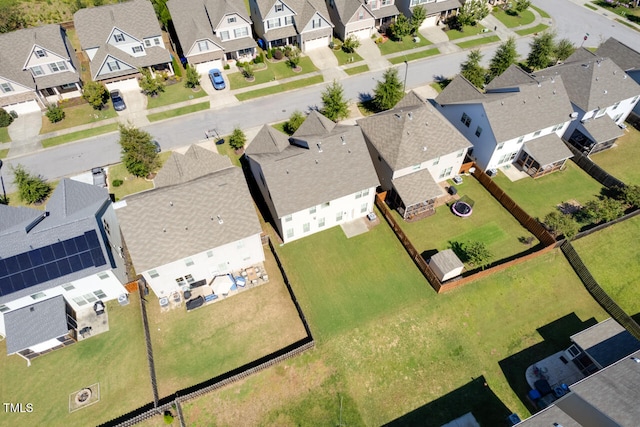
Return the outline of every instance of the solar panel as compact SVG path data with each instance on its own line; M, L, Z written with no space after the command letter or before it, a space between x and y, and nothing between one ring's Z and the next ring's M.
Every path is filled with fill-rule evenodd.
M76 272L93 267L98 267L106 264L100 241L95 230L91 230L80 236L55 243L45 247L39 248L4 259L0 259L0 296L4 295Z

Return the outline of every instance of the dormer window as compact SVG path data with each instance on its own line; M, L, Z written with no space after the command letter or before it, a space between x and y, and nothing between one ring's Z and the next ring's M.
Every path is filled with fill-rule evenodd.
M145 45L146 47L150 47L151 45L151 41L148 39L145 40Z
M123 42L125 39L124 35L120 33L116 34L114 34L114 38L116 42Z
M199 51L207 51L208 49L208 44L206 40L204 41L199 41L198 43L198 47Z
M227 20L228 23L234 23L236 22L236 18L235 16L233 17L229 17Z
M35 51L35 53L36 57L41 58L46 57L47 55L45 51L41 49L39 49Z
M321 18L317 18L312 21L312 27L315 28L320 28L322 26L322 22Z
M143 51L143 47L141 46L133 46L132 49L133 53L142 53Z
M275 12L282 12L283 10L283 5L280 3L279 3L275 5Z
M65 70L67 70L67 66L66 66L65 62L61 61L59 62L57 62L49 64L48 65L52 73L53 72L57 72Z

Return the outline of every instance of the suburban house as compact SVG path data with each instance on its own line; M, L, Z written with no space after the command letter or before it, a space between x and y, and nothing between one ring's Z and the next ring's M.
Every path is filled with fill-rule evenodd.
M285 1L277 0L249 0L251 17L256 34L264 41L266 48L270 48L288 45L297 45L302 52L321 47L327 47L331 41L333 30L333 25L324 0L289 0Z
M138 69L147 68L153 71L167 71L172 74L171 56L164 43L160 26L151 2L144 0L135 0L127 2L81 9L74 14L74 23L82 50L87 56L90 62L91 78L96 81L112 82L120 80L131 80L131 85L138 83L133 79L139 75Z
M464 2L463 0L399 0L398 7L402 13L410 19L413 14L413 9L418 6L422 6L425 10L426 14L426 18L421 25L421 28L437 26L442 22L444 22L451 16L455 15Z
M128 196L119 202L116 210L135 271L143 276L158 298L188 298L186 293L191 287L209 286L216 278L263 262L265 258L261 240L262 230L242 170L231 165L229 158L195 145L182 154L173 152L154 180L155 189Z
M609 58L628 74L636 83L640 84L640 52L626 45L614 38L609 38L602 44L598 48L595 52L595 56ZM640 116L640 103L637 103L632 112L637 116Z
M201 73L206 73L213 68L221 69L228 61L249 61L255 57L257 45L252 36L252 24L242 0L202 0L195 2L188 0L170 0L167 4L172 20L174 40L178 41L178 53Z
M550 79L561 77L574 109L577 113L577 120L570 123L562 138L587 155L610 148L623 133L624 122L637 104L640 99L640 85L633 80L629 75L610 58L603 58L592 53L591 59L576 60L568 59L565 63L544 69L536 72L533 77L543 79ZM584 49L580 51L584 58L588 51Z
M113 299L126 300L127 292L123 284L127 282L125 263L122 251L123 245L118 222L108 193L106 189L65 178L59 182L44 210L0 205L0 286L0 335L6 337L7 353L20 355L28 360L50 350L107 330L108 326L104 303Z
M364 3L360 0L328 0L328 9L331 20L335 26L334 33L339 39L344 40L349 37L353 36L359 39L364 38L369 38L376 30L376 18L372 10Z
M248 146L245 152L254 178L268 207L275 227L285 243L305 237L328 228L366 216L373 209L375 190L379 183L360 128L356 126L338 125L314 110L290 138L269 126L264 126Z
M462 76L458 75L435 99L437 109L474 145L469 154L480 168L491 173L497 168L510 166L514 162L529 175L535 178L562 168L567 160L572 157L572 153L565 145L561 138L576 116L561 77L536 80L513 65L503 75L496 78L484 93L480 91Z
M468 149L472 146L470 142L434 107L420 98L415 92L411 91L392 109L358 120L358 124L362 130L383 191L387 191L386 201L402 215L405 220L416 220L435 213L435 204L437 199L446 194L440 183L458 174Z
M81 96L81 85L77 58L64 30L57 23L38 27L18 30L0 35L0 106L7 111L14 111L18 114L42 111L50 103L54 103L62 99Z

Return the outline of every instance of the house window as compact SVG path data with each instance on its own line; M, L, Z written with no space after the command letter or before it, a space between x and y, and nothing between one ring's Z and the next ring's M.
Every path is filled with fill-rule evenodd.
M469 127L471 122L471 118L465 113L464 112L461 118L461 122L467 127Z
M43 292L40 292L30 295L32 299L37 300L45 297L47 295Z
M109 274L105 272L100 272L102 273L98 273L98 277L102 280L108 279L109 278Z
M293 25L293 16L288 16L284 18L284 22L285 26L288 25Z
M342 211L341 211L336 214L336 220L337 222L342 220L343 216L343 215Z
M364 13L361 9L361 11L359 11L358 18L358 20L363 20L364 18Z
M355 199L358 199L362 197L362 191L359 192L355 194Z
M392 5L394 4L394 0L381 0L381 6L387 6Z
M100 299L104 299L108 296L100 289L94 291L94 295L98 298Z
M621 101L617 102L613 105L612 109L614 110L618 108L621 102L619 102Z
M186 284L186 282L184 278L183 277L179 277L175 279L178 286L182 286Z
M443 178L449 176L452 172L452 167L450 167L444 170L440 173L439 178Z
M330 206L330 202L325 202L327 203L323 203L321 206L322 209L323 207L323 209L328 207Z
M93 294L86 294L82 296L87 302L92 303L98 300L97 299Z
M292 221L292 215L287 215L285 218L285 222L289 222Z
M10 83L3 83L1 84L0 85L0 89L1 89L3 93L5 93L13 91L13 89Z
M412 168L413 171L416 171L421 169L421 164L416 164L418 165L414 165Z
M312 28L320 28L322 26L322 22L321 18L317 18L319 19L314 19L312 22Z
M63 284L62 287L65 291L70 291L76 288L75 287L75 286L69 283L65 284Z
M504 146L504 142L502 142L498 144L496 149L499 150L501 150Z
M437 157L434 161L433 164L434 166L439 164L440 158L441 157Z
M478 126L475 132L475 134L478 138L480 136L482 132L482 128L479 126Z
M195 282L195 281L191 274L187 275L184 276L186 277L184 277L187 282L188 283L190 284Z
M110 72L111 71L115 71L120 70L120 67L118 62L114 60L107 62L107 66Z
M320 227L324 227L325 225L325 218L323 217L318 219L318 225L319 229Z
M143 47L141 46L133 46L132 49L133 53L139 53L143 52Z
M367 212L368 208L368 203L364 203L361 205L361 209L360 212L362 213Z
M214 257L213 256L213 251L207 251L207 253L206 253L208 258Z
M304 233L308 233L310 230L310 223L304 223L303 226L303 231Z
M369 189L365 189L367 190L363 190L362 194L364 198L365 197L369 195Z
M36 57L41 58L42 58L48 55L46 53L44 50L39 49L35 51L35 53Z
M513 153L506 154L501 157L498 162L498 164L500 164L513 161L515 158L517 154L517 152L513 152Z
M6 312L10 310L6 305L2 304L1 306L0 304L0 313L2 313Z
M116 42L123 42L125 39L124 35L120 33L114 35L114 38Z
M158 38L154 38L154 44L156 45L160 45L160 39Z
M277 28L281 26L280 21L281 23L280 18L276 18L268 20L267 21L267 27L268 29Z
M248 36L248 29L247 27L243 27L234 30L234 36L237 38L245 37Z
M534 138L540 135L541 134L541 130L537 130L539 131L534 132L533 136Z
M208 49L208 44L206 40L202 41L199 41L198 44L198 48L200 52L209 50Z
M294 236L294 232L293 228L289 228L288 230L287 228L286 234L287 238L292 238Z
M464 154L464 149L459 151L458 152L456 157L458 157L458 158L463 156Z
M82 306L87 304L87 302L84 298L80 296L81 297L76 297L72 299L78 306Z
M370 0L369 3L370 8L373 10L377 8L377 0Z
M558 124L552 128L552 132L555 132L561 129L564 125L564 123L559 123L561 124Z
M151 270L149 271L149 275L151 278L155 278L159 277L159 272L158 274L157 270Z
M229 31L222 31L221 30L220 35L221 40L229 40L230 38Z
M148 39L145 40L145 45L146 47L150 47L151 45L151 41Z
M35 66L31 68L32 72L34 75L35 76L39 76L44 74L43 70L41 66Z
M315 206L309 209L309 214L315 214L316 212L316 208Z
M617 122L623 115L623 113L619 113L621 114L616 115L613 119L614 122Z
M227 20L228 23L235 23L236 21L236 17L229 17Z
M58 62L49 64L49 67L52 72L56 72L60 71L67 70L67 66L66 66L65 62L62 61Z
M596 112L595 117L597 118L603 116L606 112L606 108L602 109L600 109Z
M188 259L185 259L185 265L188 267L194 265L194 261L190 258L186 258Z
M283 10L283 5L280 3L279 3L275 5L275 12L282 12Z

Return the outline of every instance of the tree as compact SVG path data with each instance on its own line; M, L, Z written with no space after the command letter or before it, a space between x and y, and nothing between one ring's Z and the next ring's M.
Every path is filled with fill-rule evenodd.
M200 75L195 67L193 67L189 65L187 65L186 72L186 77L184 86L187 88L194 88L200 85Z
M553 51L553 55L555 58L555 63L560 62L565 60L575 52L576 48L574 44L567 38L563 38L556 43Z
M396 20L389 28L390 31L393 37L398 40L402 40L406 36L410 34L412 30L412 26L408 18L404 14L399 14L396 19Z
M551 57L554 51L554 40L555 34L552 32L545 32L537 36L535 36L530 44L531 49L527 59L527 65L532 70L542 69L548 67L551 61Z
M323 104L322 113L328 118L333 121L337 121L348 117L349 113L348 101L344 97L344 93L342 85L335 80L331 84L327 85L322 94L322 100Z
M624 214L624 207L622 201L613 199L608 197L602 197L604 198L589 201L581 208L578 214L579 220L584 223L588 224L592 223L597 224L611 221L620 217Z
M488 6L486 0L467 0L462 7L457 15L457 19L460 25L474 25L480 20L484 19L488 15L490 11Z
M239 150L243 148L246 142L246 137L242 130L239 127L235 127L229 139L229 146L235 150Z
M14 120L12 116L5 110L2 108L0 108L0 128L4 127L8 127L13 121Z
M461 64L461 74L475 86L479 88L482 88L484 84L486 71L480 64L482 57L479 49L475 49L470 51L467 57L467 60Z
M412 16L410 21L411 23L411 33L413 34L417 33L418 30L424 21L426 19L427 15L426 11L422 5L417 5L412 11Z
M621 189L621 198L629 205L638 208L640 207L640 186L636 185L628 185Z
M524 11L529 8L531 3L530 0L516 0L514 8L518 14Z
M47 108L47 110L45 114L50 121L52 123L56 123L62 121L65 117L65 113L63 109L59 105L55 104L49 104Z
M344 41L342 45L342 50L346 53L353 53L360 45L361 44L357 37L353 36L355 35L349 35Z
M96 110L100 110L107 101L109 96L108 92L105 86L101 83L93 81L89 81L83 86L82 97Z
M164 29L168 29L168 23L171 19L171 16L166 5L167 0L151 0L152 5L153 3L154 10L159 21L161 22ZM94 1L94 6L97 6Z
M297 130L306 118L300 111L296 110L291 115L288 121L284 122L283 129L288 135L291 135L297 131Z
M488 250L483 242L475 241L466 243L464 246L464 251L468 260L469 264L470 264L476 267L479 267L484 270L485 266L489 263L490 259L493 258L493 254Z
M488 71L487 80L490 81L501 74L510 66L515 63L518 55L516 49L515 37L509 37L506 41L501 44L496 51L490 62Z
M383 75L383 80L378 82L374 90L373 104L380 111L392 109L400 100L404 95L404 90L403 85L398 76L398 72L396 68L388 68Z
M156 147L152 142L152 138L150 134L133 126L130 122L127 125L119 124L120 138L119 142L121 146L122 160L127 170L132 174L138 177L145 177L152 173L158 166L158 161Z
M14 31L26 27L26 21L19 6L19 1L15 0L0 0L0 33L4 33Z
M154 77L151 73L148 68L140 68L139 71L142 75L139 81L139 84L142 90L142 92L149 96L156 97L159 93L164 91L164 83L159 79Z
M297 47L293 46L291 46L287 53L288 63L291 68L298 69L301 57L300 55L300 51Z
M14 182L18 187L19 196L22 201L26 203L31 204L43 201L51 193L52 189L51 185L44 180L41 176L30 174L20 163L17 166L12 168L14 175Z
M576 235L579 229L579 225L573 218L571 215L564 214L558 211L553 211L544 217L544 223L549 231L557 238L563 236L568 239L570 239Z

